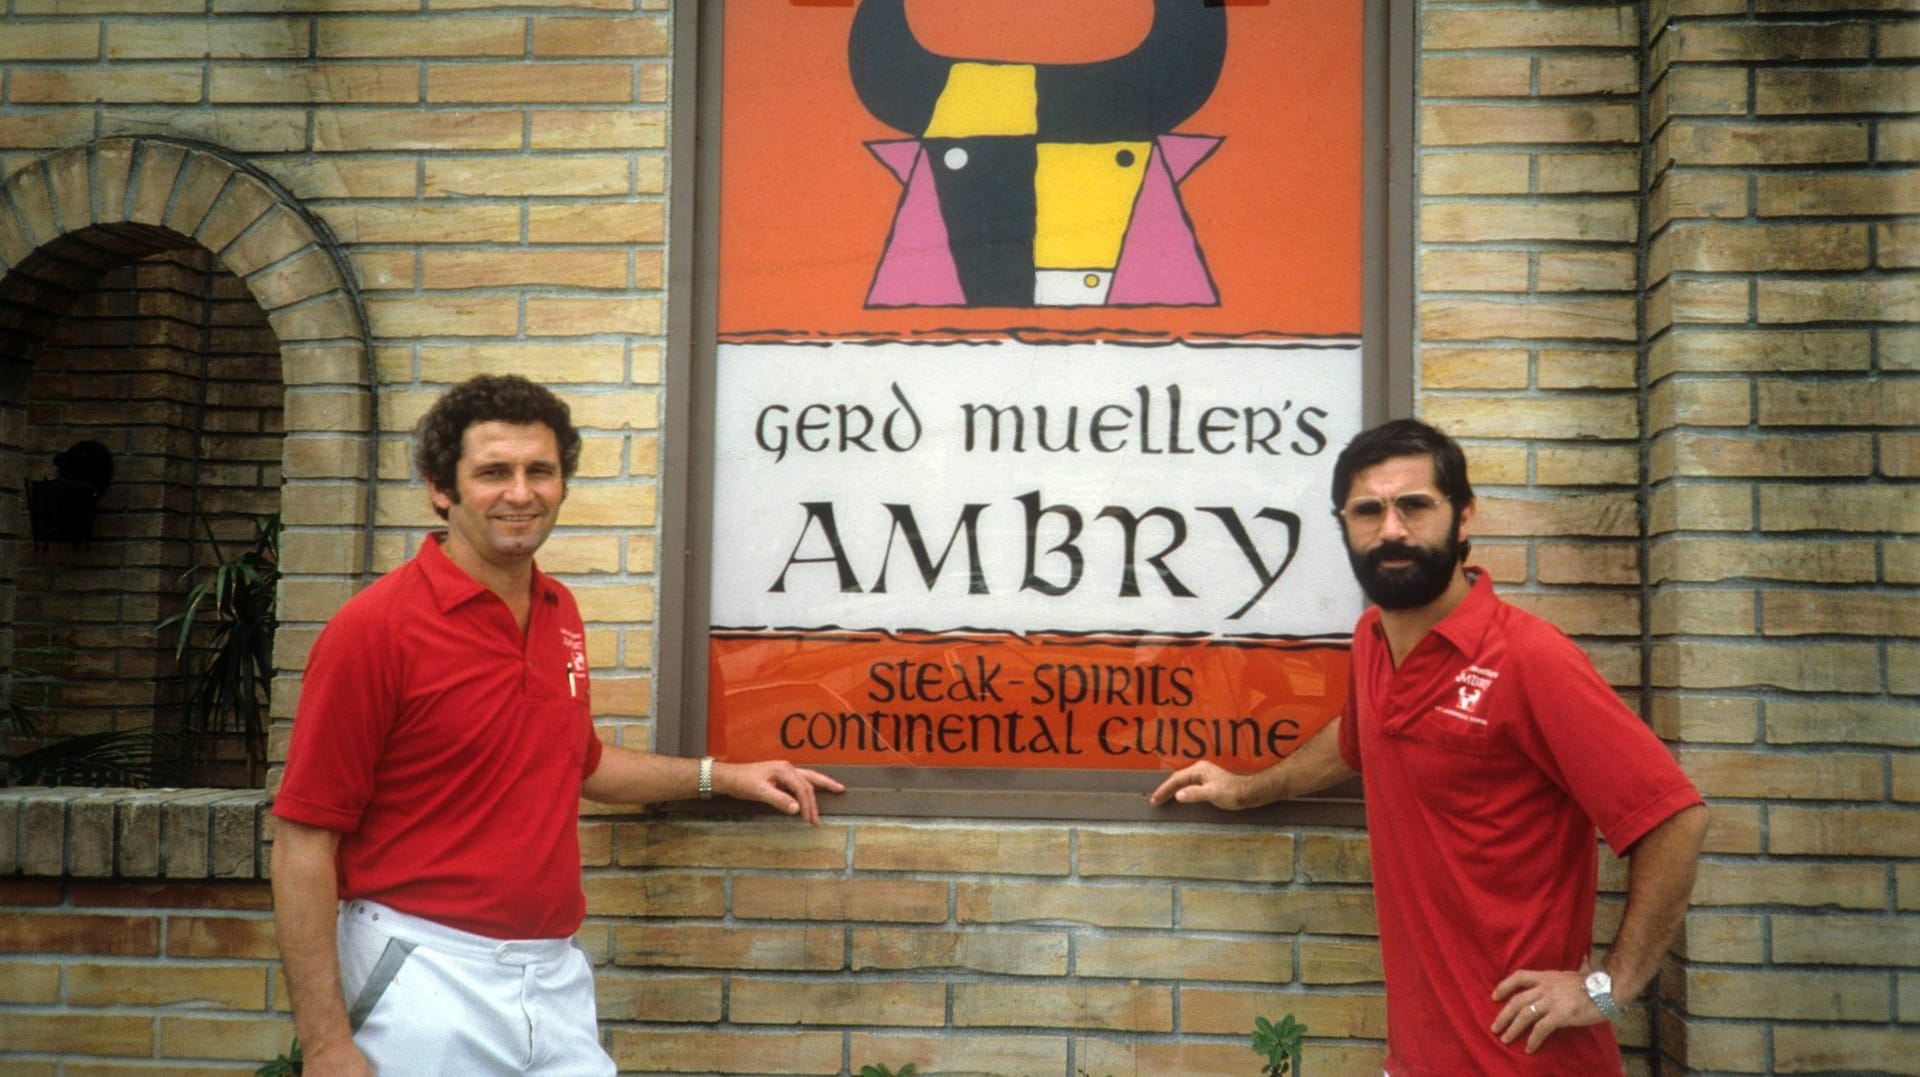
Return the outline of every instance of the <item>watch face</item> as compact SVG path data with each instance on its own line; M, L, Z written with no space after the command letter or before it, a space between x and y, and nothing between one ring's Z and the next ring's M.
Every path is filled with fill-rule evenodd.
M1585 979L1585 986L1590 993L1611 993L1611 983L1609 974L1605 972L1593 972Z

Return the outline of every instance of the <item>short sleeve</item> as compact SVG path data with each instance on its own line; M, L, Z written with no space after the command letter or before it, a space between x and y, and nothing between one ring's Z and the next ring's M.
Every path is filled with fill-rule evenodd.
M384 603L365 593L342 609L323 630L310 653L300 693L283 781L274 803L273 814L292 821L344 833L356 831L374 789L375 768L399 708L388 643L390 631Z
M1522 738L1522 748L1573 798L1618 856L1668 817L1703 800L1666 747L1639 717L1626 707L1572 640L1545 622L1538 622L1526 642L1523 682L1532 723Z

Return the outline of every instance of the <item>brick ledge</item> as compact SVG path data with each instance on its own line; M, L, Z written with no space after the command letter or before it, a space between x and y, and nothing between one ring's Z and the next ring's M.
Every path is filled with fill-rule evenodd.
M80 878L259 879L267 877L263 824L270 800L265 791L240 789L129 789L18 787L0 789L0 875L61 876Z

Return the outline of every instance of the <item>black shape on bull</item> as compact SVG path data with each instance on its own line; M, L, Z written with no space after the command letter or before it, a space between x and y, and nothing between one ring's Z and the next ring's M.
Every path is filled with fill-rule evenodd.
M854 89L869 112L886 124L916 137L925 133L954 61L925 50L914 36L906 18L904 0L869 0L858 8L849 36L849 66Z
M1033 179L1037 166L1036 142L1030 138L982 137L969 139L926 139L925 148L946 221L955 266L970 306L1025 306L1033 303L1036 196Z
M1213 91L1224 61L1227 35L1225 12L1217 0L1155 0L1153 23L1141 44L1126 55L1091 63L1035 65L1035 129L1032 135L984 134L970 137L944 131L924 142L954 263L968 305L1025 306L1034 302L1037 144L1142 141L1168 134L1202 106ZM957 59L934 54L919 42L908 23L903 0L863 0L848 35L851 81L864 106L881 122L916 137L925 137Z
M1202 0L1157 0L1152 28L1136 51L1111 60L1075 65L1050 65L1037 67L1038 136L1042 141L1099 142L1149 138L1168 133L1200 109L1212 93L1224 61L1227 39L1224 7Z

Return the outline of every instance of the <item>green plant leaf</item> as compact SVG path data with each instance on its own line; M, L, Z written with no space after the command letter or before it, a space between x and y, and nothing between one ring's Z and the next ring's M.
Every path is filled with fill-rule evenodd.
M156 765L167 758L174 743L171 736L146 728L69 736L35 749L5 757L14 785L54 785L146 787L156 775ZM162 782L173 774L163 766L159 772Z
M255 519L253 546L236 557L225 556L207 519L201 519L215 560L193 567L181 579L194 582L185 594L182 612L158 622L158 631L172 634L172 648L189 685L180 720L183 766L203 759L220 734L238 734L245 747L250 770L256 779L265 771L266 724L273 676L272 652L277 623L278 544L283 529L278 515Z
M13 663L5 674L4 688L8 730L13 736L36 738L40 735L37 718L47 707L55 678L36 668L54 653L47 647L23 647L16 650Z
M255 1077L299 1077L303 1070L303 1058L300 1044L296 1036L292 1043L289 1051L264 1064L255 1071Z
M1256 1016L1254 1029L1251 1038L1251 1049L1265 1060L1261 1072L1269 1077L1278 1077L1297 1072L1303 1053L1303 1038L1307 1028L1289 1013L1276 1025L1264 1017Z

